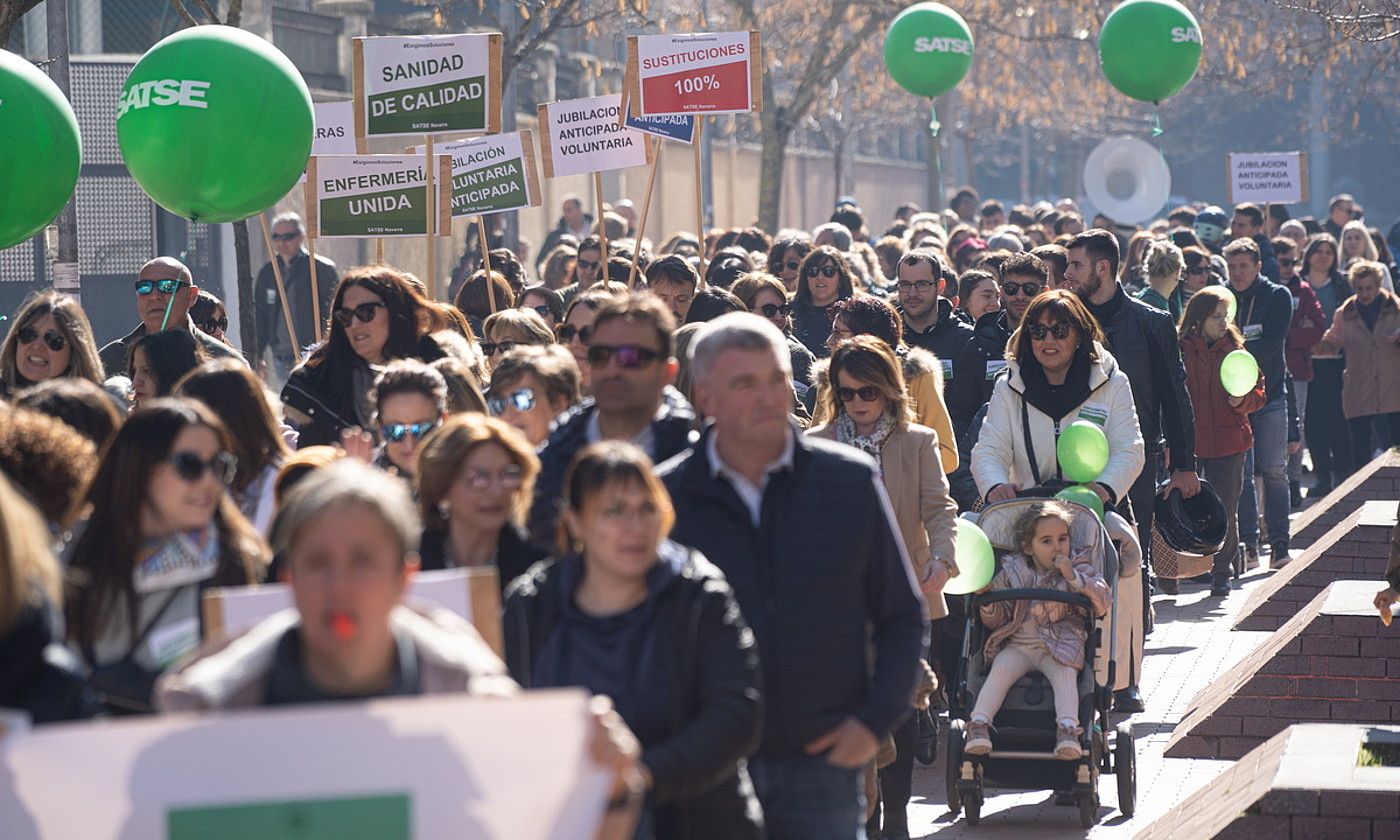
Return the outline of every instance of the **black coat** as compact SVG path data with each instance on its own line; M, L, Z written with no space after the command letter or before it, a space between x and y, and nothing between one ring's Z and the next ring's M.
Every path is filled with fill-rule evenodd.
M147 334L147 327L142 323L126 335L107 344L100 349L99 358L104 368L106 377L121 376L129 376L129 358L132 347ZM246 365L247 361L236 349L199 330L187 316L187 327L206 356L213 358L232 358L241 361ZM172 388L174 383L168 383Z
M945 388L945 399L955 433L961 437L966 431L977 411L990 400L997 373L1005 368L1006 346L1012 332L1006 310L984 314L975 324L971 338L954 360L952 377Z
M547 553L530 545L523 530L509 523L501 529L498 541L496 564L502 594L513 580L522 575L533 565L546 557ZM425 529L422 533L419 546L420 566L421 571L441 570L449 568L447 561L449 535L447 529Z
M706 446L712 426L692 450L658 469L678 513L671 539L700 550L723 570L758 641L767 713L762 752L769 757L802 756L806 745L853 715L880 739L908 713L919 659L927 645L928 620L923 598L914 587L897 526L888 510L874 460L854 448L798 434L794 427L792 467L771 474L764 489L760 527L754 527L748 510L727 479L713 474Z
M669 732L660 743L644 744L642 758L656 781L647 801L653 812L657 837L687 840L757 840L763 836L761 812L742 761L758 747L763 716L757 656L752 636L720 571L698 553L669 542L662 545L662 561L678 563L680 572L657 593L651 628L667 673ZM537 655L560 621L562 562L581 562L575 557L537 564L508 589L503 618L507 664L512 675L522 687L530 688Z
M564 477L575 455L588 444L588 426L596 407L596 401L589 397L555 420L551 433L539 453L541 468L535 484L534 499L528 521L528 529L531 543L550 554L557 545L557 531ZM682 395L673 388L668 387L663 392L664 414L650 424L654 442L653 461L658 464L686 450L696 439L694 410Z
M941 297L937 299L938 319L927 331L921 333L911 328L906 319L903 325L903 337L907 345L927 350L944 362L945 381L948 373L948 363L954 361L973 337L973 325L967 321L961 311L954 308L949 300Z
M316 326L312 301L309 253L304 250L293 257L289 266L278 257L298 342L302 348L312 344L316 341ZM257 338L253 360L260 361L266 348L278 345L274 340L275 333L285 333L285 321L272 264L270 261L261 268L255 283L255 325ZM318 254L316 278L320 301L319 313L323 324L328 320L338 280L337 268L334 262Z
M95 710L87 691L81 665L54 635L54 619L46 607L32 603L24 608L9 631L0 637L0 708L18 709L29 713L35 724L90 717Z

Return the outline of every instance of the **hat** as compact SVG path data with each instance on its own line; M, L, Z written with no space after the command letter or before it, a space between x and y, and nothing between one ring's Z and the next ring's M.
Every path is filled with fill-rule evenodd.
M979 237L974 236L964 239L957 247L955 253L955 257L961 257L970 250L984 251L988 250L988 243Z

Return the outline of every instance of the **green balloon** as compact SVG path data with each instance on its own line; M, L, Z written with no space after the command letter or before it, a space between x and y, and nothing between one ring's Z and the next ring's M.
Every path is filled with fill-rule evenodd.
M1227 393L1235 397L1242 397L1254 389L1258 381L1260 369L1253 355L1248 350L1240 349L1227 354L1222 362L1220 372L1221 382Z
M78 126L73 110L61 91L45 74L23 58L0 49L0 139L0 214L0 250L22 242L40 231L57 216L73 193L81 162L81 145Z
M1107 464L1109 456L1109 445L1103 430L1095 423L1085 420L1078 420L1062 430L1056 445L1056 453L1064 476L1075 482L1086 483L1096 480Z
M1104 22L1099 37L1099 53L1101 66L1106 77L1120 91L1131 98L1155 103L1174 95L1190 81L1196 73L1202 53L1202 40L1200 28L1193 14L1176 0L1126 0L1115 8Z
M989 584L995 572L995 555L990 541L986 535L977 525L966 519L958 518L956 522L955 547L955 560L959 573L949 579L942 591L946 594L960 595L973 593Z
M900 86L917 95L931 98L939 96L954 88L965 76L972 62L974 47L972 33L963 18L955 11L938 2L922 2L906 8L892 22L885 36L884 53L886 66L891 76Z
M286 195L296 183L308 159L314 133L311 96L298 70L285 55L261 38L237 28L209 25L186 28L160 41L143 56L129 75L118 102L117 132L121 153L132 175L152 199L170 211L193 221L215 223L237 221L267 208Z
M1079 504L1093 510L1098 518L1102 521L1104 514L1102 500L1096 492L1085 485L1081 484L1068 487L1056 494L1055 498Z

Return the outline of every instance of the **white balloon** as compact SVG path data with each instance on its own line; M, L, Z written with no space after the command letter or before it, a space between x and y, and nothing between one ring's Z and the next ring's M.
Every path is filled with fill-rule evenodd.
M1083 181L1085 193L1096 210L1117 222L1137 223L1153 219L1168 200L1171 187L1171 176L1169 167L1158 149L1141 139L1130 137L1117 137L1102 142L1089 155L1084 168Z

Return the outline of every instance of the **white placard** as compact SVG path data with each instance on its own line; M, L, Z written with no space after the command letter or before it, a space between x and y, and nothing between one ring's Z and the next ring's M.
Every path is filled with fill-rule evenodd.
M336 102L320 102L314 104L315 133L313 139L311 154L316 155L341 154L356 154L354 127L353 103L349 100Z
M1231 204L1250 202L1258 204L1294 204L1308 201L1307 153L1294 151L1271 153L1230 153L1227 158L1228 180Z
M509 700L447 695L242 711L207 715L183 714L105 722L53 725L0 740L0 835L6 840L156 840L173 836L169 828L174 812L205 814L211 807L282 813L282 822L256 836L263 840L323 835L291 822L300 813L334 813L338 805L352 799L406 798L408 837L430 840L441 838L592 840L602 815L610 778L587 758L588 698L581 689L532 692ZM215 823L199 837L224 839L228 828Z
M352 43L357 137L423 135L444 132L496 132L500 130L501 83L501 36L498 32L413 36L356 37Z
M605 171L650 164L651 146L644 133L621 125L621 93L539 105L543 167L548 178Z
M308 162L305 201L307 228L317 238L340 237L389 237L422 236L428 233L426 216L429 205L424 157L396 155L326 155L311 157Z

